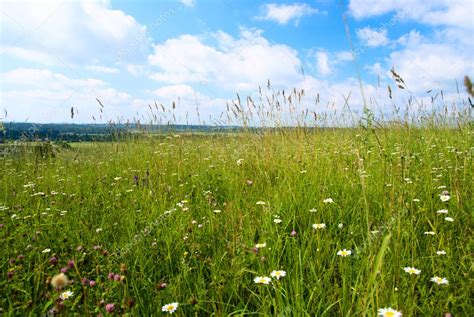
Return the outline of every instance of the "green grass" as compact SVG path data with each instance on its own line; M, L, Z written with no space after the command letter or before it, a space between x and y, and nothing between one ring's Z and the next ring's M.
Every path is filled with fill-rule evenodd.
M56 306L62 315L106 315L105 304L115 303L115 313L136 316L162 315L161 306L179 301L176 316L239 316L250 315L307 316L375 316L379 308L392 307L409 316L440 316L450 311L456 317L473 315L471 298L472 246L473 131L469 125L462 125L454 129L435 127L413 128L405 127L371 130L357 129L320 130L284 129L258 134L156 136L117 143L95 143L73 144L73 149L61 151L53 158L39 160L32 155L4 156L0 175L1 257L0 314L7 316L43 315ZM73 282L64 289L73 291L75 295L61 303L58 292L50 284L50 279L66 266L69 259L76 264L65 273ZM256 285L253 280L258 276L270 276L271 270L286 270L286 276L267 285ZM409 275L402 270L406 265L421 269L421 275ZM430 280L434 275L449 279L449 285L437 285ZM108 279L109 271L124 276L121 282ZM345 248L353 251L349 257L339 257L337 251ZM443 190L449 191L450 201L442 202L439 196ZM81 277L96 281L96 286L81 285ZM326 229L313 230L314 223L326 223ZM49 264L52 256L58 257L58 265ZM256 243L266 243L266 248L254 249ZM445 250L447 255L436 255L437 250ZM444 221L445 216L453 217L454 222ZM436 212L447 208L447 216ZM330 197L335 203L323 203ZM424 235L433 230L436 235Z

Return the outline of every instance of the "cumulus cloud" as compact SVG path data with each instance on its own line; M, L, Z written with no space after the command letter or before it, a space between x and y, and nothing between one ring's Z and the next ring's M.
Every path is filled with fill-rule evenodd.
M222 31L216 32L211 39L218 43L214 46L206 43L206 38L190 35L184 35L166 40L165 42L154 45L154 52L148 59L150 64L158 69L150 76L154 80L168 84L197 83L203 85L211 85L233 92L244 90L254 89L260 85L264 85L269 78L277 86L285 86L301 79L301 61L298 57L297 51L290 47L282 44L272 44L262 36L262 31L253 29L241 29L239 38L235 38Z
M474 70L471 53L474 48L471 35L474 30L474 21L472 17L474 2L457 0L410 1L409 7L404 1L384 0L371 1L351 0L349 4L349 11L356 19L361 19L384 15L393 12L398 12L397 17L402 20L409 20L423 25L432 27L432 34L422 35L419 31L413 30L392 41L392 51L385 59L385 63L376 63L365 68L374 73L384 73L389 76L389 71L393 66L404 79L411 91L416 94L433 89L441 89L453 92L455 88L455 80L460 81L465 74L471 74ZM374 33L372 29L364 32L358 30L357 35L362 40L366 40L368 46L375 46L387 44L386 29L381 29ZM384 35L379 31L385 31Z
M2 50L11 56L19 53L16 57L46 65L85 64L95 62L114 62L118 59L132 59L146 56L149 40L146 35L146 27L140 24L131 16L126 14L122 11L112 9L109 1L71 1L49 0L47 1L8 1L2 4L2 12L4 16L0 21L0 25L2 29ZM135 47L123 54L130 44L135 42Z
M167 119L171 121L171 119L177 122L187 123L210 124L221 122L221 124L225 124L226 116L223 114L226 113L226 105L229 100L203 93L193 88L192 86L183 84L178 84L176 85L163 86L153 91L152 94L158 103L166 105L169 110ZM175 105L175 114L170 106L174 103ZM171 118L174 113L175 117Z
M79 111L75 119L81 122L91 122L93 114L99 119L100 114L95 98L103 100L106 106L102 121L109 119L115 120L122 115L129 116L134 112L128 105L133 99L128 93L118 91L103 81L93 78L79 79L71 78L63 74L46 69L19 68L0 74L3 85L1 98L3 107L8 110L10 118L21 121L29 120L35 122L71 122L69 108L73 107Z
M103 73L111 74L115 74L119 73L119 69L112 67L103 66L99 65L88 65L90 66L86 66L86 69L92 72Z
M435 0L431 1L415 0L408 2L393 0L351 0L349 4L349 11L355 18L359 19L377 16L396 11L402 12L404 17L422 23L437 26L452 26L471 29L474 28L474 23L472 17L472 13L474 9L474 5L472 1L456 0Z
M369 47L376 47L385 45L389 43L389 41L387 37L387 29L382 29L378 30L370 27L364 27L364 28L356 30L356 34L359 40L363 42L363 44Z
M425 43L420 43L415 46L409 45L403 49L392 52L389 58L389 64L393 65L397 71L404 79L410 89L415 92L422 92L431 89L454 89L454 79L461 80L464 75L474 73L474 65L472 61L472 57L469 53L461 51L447 44L427 42Z
M256 19L263 20L272 21L283 25L287 24L291 21L294 21L297 25L301 17L315 15L321 12L317 9L313 8L309 5L305 3L285 4L280 4L270 3L262 6L264 13L262 16L257 16Z
M179 2L188 7L192 7L194 6L196 1L194 0L178 0Z
M316 65L318 73L324 76L324 75L328 75L332 72L331 68L329 64L329 54L323 51L319 51L317 52L316 53Z

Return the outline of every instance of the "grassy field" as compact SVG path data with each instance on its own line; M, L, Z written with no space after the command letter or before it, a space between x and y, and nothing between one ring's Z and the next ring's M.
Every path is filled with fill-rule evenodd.
M473 159L474 147L472 126L465 124L455 128L398 126L374 129L279 130L255 133L153 136L115 143L78 143L50 158L39 159L32 154L3 156L0 178L0 236L2 242L0 300L1 316L19 316L53 314L154 316L167 314L166 309L173 311L177 303L176 316L375 316L381 308L391 307L407 316L472 316L472 263ZM413 266L412 275L405 269Z

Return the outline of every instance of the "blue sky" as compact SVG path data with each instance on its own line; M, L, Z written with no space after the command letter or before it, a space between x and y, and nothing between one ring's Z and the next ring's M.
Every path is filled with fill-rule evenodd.
M461 82L464 75L473 73L474 1L449 0L419 1L367 0L331 1L327 0L285 1L150 0L144 1L107 0L93 1L51 0L47 1L1 1L1 58L0 63L2 120L40 122L98 122L135 120L150 121L149 105L162 104L168 107L174 102L177 106L173 112L178 123L208 123L219 117L236 94L255 97L259 86L265 87L268 78L276 89L302 88L307 92L301 106L320 112L341 110L344 105L343 98L351 93L350 105L356 112L363 107L355 70L354 55L360 70L364 91L375 111L387 112L393 101L387 98L387 84L393 85L389 70L394 67L406 81L410 91L397 91L395 101L401 103L412 95L418 98L429 98L428 90L443 90L447 97L457 98L455 80ZM352 52L345 31L343 15L349 27L353 44ZM312 108L318 93L322 101L316 110ZM70 107L77 109L74 119L70 117ZM102 112L95 98L100 99L105 106Z

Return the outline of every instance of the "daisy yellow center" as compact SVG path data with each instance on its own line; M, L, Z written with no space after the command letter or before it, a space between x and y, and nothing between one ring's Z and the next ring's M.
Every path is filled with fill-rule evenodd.
M168 305L166 308L166 310L171 311L175 308L174 307L173 305Z
M391 312L386 312L385 315L387 317L394 317L395 315L395 313L390 311Z
M340 253L344 256L348 255L348 252L347 251L343 251Z

